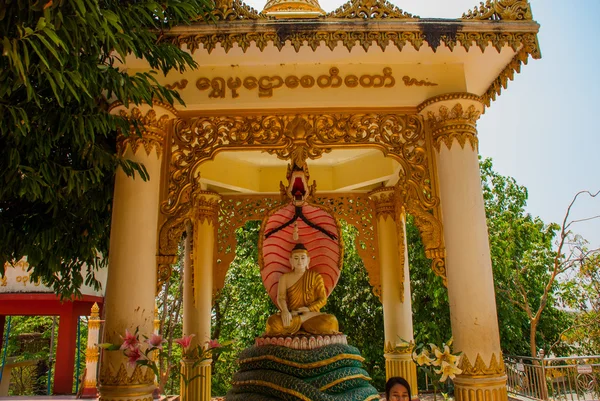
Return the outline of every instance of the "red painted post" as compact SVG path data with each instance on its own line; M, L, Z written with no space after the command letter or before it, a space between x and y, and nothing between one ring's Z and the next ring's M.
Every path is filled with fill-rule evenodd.
M74 312L72 302L65 302L60 315L56 356L56 361L54 371L54 379L53 394L73 394L73 379L75 358L76 336L78 317Z
M4 333L6 316L4 315L0 315L0 353L1 353L3 349Z

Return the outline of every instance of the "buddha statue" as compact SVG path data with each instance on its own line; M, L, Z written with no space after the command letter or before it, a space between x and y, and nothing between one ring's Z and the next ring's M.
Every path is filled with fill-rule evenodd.
M317 271L308 269L310 258L308 251L303 244L297 244L292 250L289 259L293 271L281 275L277 289L277 302L280 312L269 317L266 326L266 336L275 336L290 335L300 332L304 332L317 335L339 334L338 320L333 315L321 313L320 309L326 304L327 294L323 279Z

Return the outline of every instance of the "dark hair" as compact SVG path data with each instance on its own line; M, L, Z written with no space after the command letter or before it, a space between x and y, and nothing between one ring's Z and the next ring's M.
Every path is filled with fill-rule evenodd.
M387 381L385 386L386 400L389 400L390 396L390 393L394 385L399 384L405 387L408 393L409 399L409 401L411 400L411 391L410 386L407 380L406 380L402 377L390 377Z

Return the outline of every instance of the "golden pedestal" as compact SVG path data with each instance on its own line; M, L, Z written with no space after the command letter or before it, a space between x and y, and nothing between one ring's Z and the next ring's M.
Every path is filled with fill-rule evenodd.
M385 353L386 369L386 381L391 377L395 377L399 376L406 379L411 387L411 397L416 397L418 393L416 365L412 359L411 353Z
M457 377L454 379L455 391L455 397L456 401L508 401L506 382L507 380L507 375L493 376L466 376L462 375Z
M181 371L182 375L180 389L181 401L211 401L211 367L212 359L205 359L194 367L196 361L192 360L181 360ZM189 380L186 385L184 377Z

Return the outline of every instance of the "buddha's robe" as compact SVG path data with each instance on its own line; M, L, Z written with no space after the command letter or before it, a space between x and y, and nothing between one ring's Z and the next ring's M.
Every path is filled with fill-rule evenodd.
M312 312L319 312L322 307L326 304L327 296L326 291L322 277L318 272L311 270L307 270L299 280L287 289L286 296L287 307L290 313L302 307L306 307ZM311 334L335 334L339 332L338 322L334 315L326 314L320 314L302 322L302 316L292 314L292 320L289 327L284 327L281 316L279 313L269 317L266 327L266 335L270 336L285 335L293 334L301 330Z

